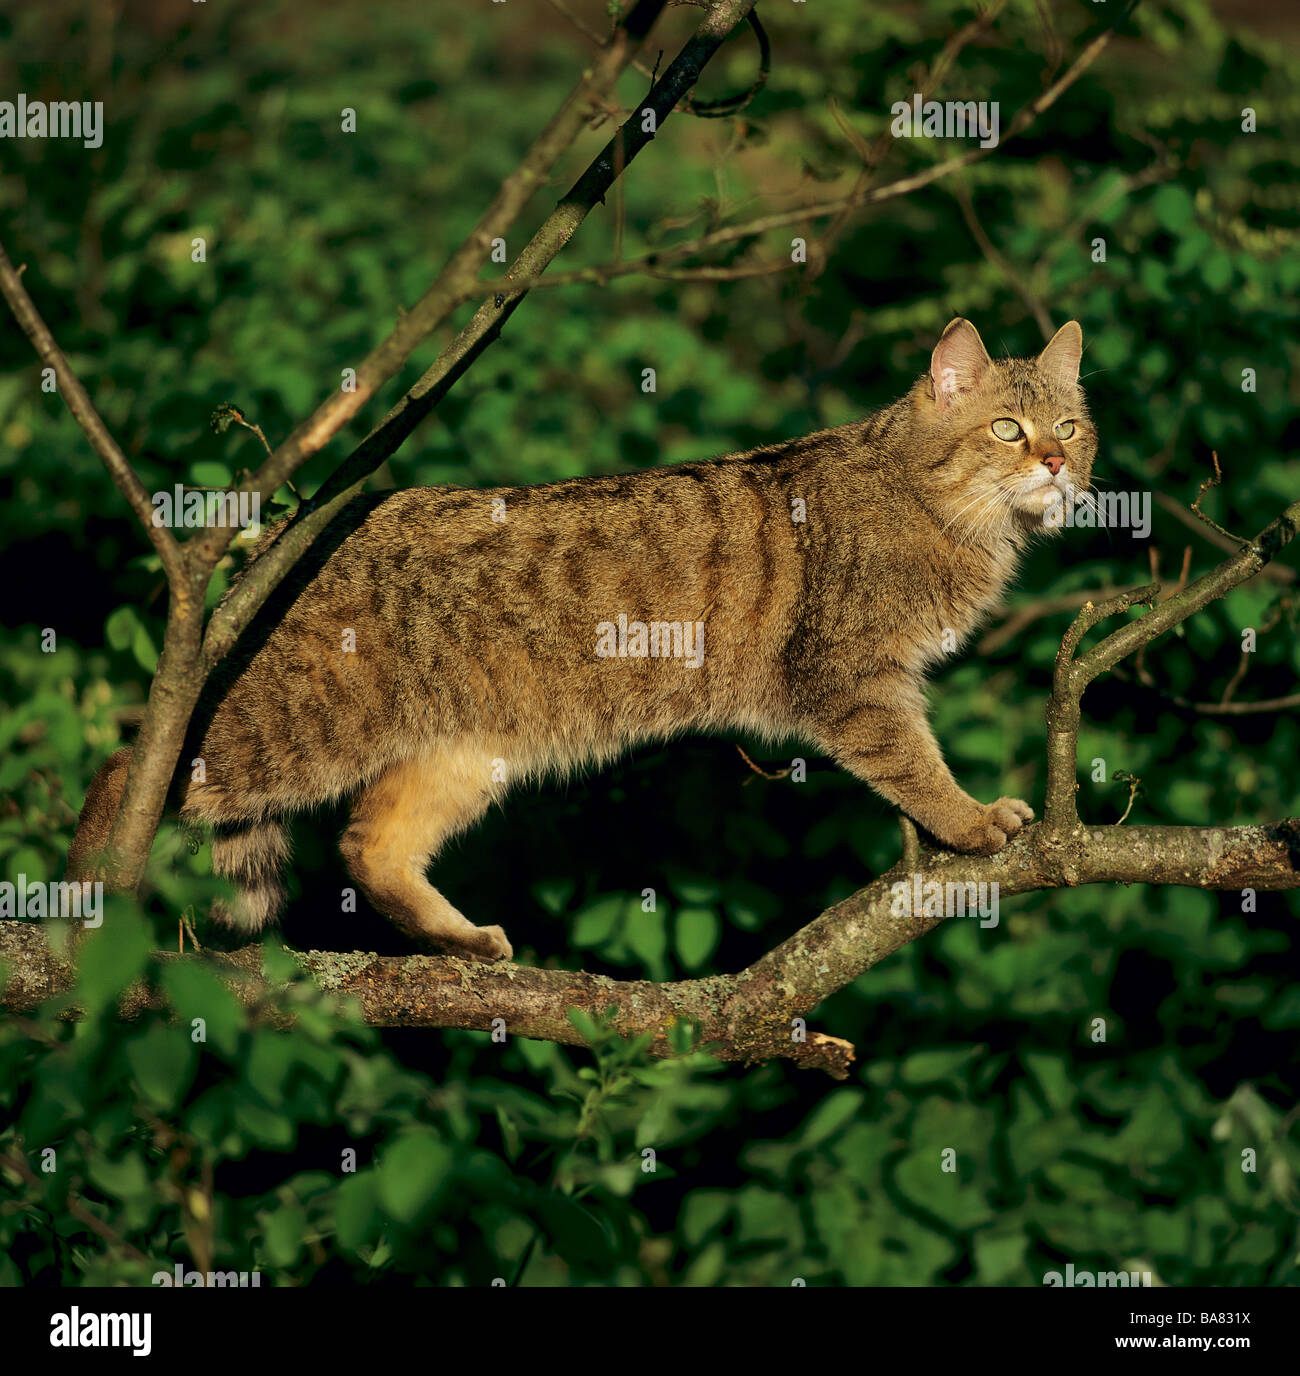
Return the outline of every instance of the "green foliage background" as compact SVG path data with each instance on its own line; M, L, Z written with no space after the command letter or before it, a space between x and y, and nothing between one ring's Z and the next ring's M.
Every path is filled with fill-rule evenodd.
M736 1285L1037 1285L1047 1269L1146 1270L1168 1284L1297 1283L1295 903L1278 897L1115 886L1008 901L996 930L955 921L870 972L819 1010L818 1026L857 1045L861 1069L841 1088L777 1064L744 1072L698 1055L662 1065L609 1038L592 1054L469 1033L378 1033L296 983L292 1032L248 1014L202 969L170 967L159 977L182 1022L115 1023L112 998L213 889L206 862L164 826L143 907L115 900L79 971L86 1022L63 1025L52 1007L0 1030L0 1282L139 1283L177 1263L262 1272L273 1283ZM1024 135L956 179L858 215L825 264L737 282L642 280L534 293L486 357L379 477L382 484L526 482L704 457L839 424L899 394L952 314L973 318L993 349L1028 353L1043 342L1019 288L1083 327L1102 483L1191 502L1218 451L1227 477L1206 506L1229 529L1252 534L1296 496L1299 107L1296 25L1262 7L1238 31L1205 0L1146 4L1099 62ZM247 430L211 433L212 410L230 400L280 439L417 297L575 79L589 46L544 4L132 4L111 27L106 6L52 0L0 19L0 93L105 100L105 145L6 141L0 192L6 245L65 350L150 489L227 481L261 452ZM591 778L521 796L438 863L439 884L480 923L504 922L522 958L656 980L739 968L897 859L890 811L822 760L802 785L756 779L726 741L681 741ZM0 874L56 878L89 777L137 717L162 634L162 578L114 489L12 326L0 334L0 576L8 594L0 666ZM625 178L626 252L848 185L859 166L828 101L868 140L969 10L932 0L908 5L760 4L775 48L770 84L739 121L674 117ZM1217 698L1237 668L1243 628L1260 632L1238 698L1294 693L1300 658L1288 589L1257 579L1146 655L1154 687L1112 675L1089 691L1080 757L1084 817L1113 822L1142 778L1132 821L1233 824L1296 813L1296 714L1207 718L1162 697ZM1066 611L937 676L933 720L956 773L976 795L1042 797L1043 700ZM998 99L1005 124L1071 58L1099 6L1011 0L987 39L965 49L939 98ZM1028 562L1017 600L1148 581L1153 546L1168 577L1218 561L1212 545L1157 506L1152 537L1074 530ZM296 946L404 950L374 913L337 919L336 818L303 825L286 936ZM706 73L702 95L742 88L754 71L753 41L737 37ZM560 268L611 258L615 197L575 238ZM593 129L511 238L512 254L605 138ZM897 142L881 176L900 176L957 150L921 139ZM962 185L1011 273L981 252L953 194ZM663 31L669 51L697 18L677 9ZM619 87L628 108L645 87L633 73ZM357 135L336 132L345 106L358 110ZM299 484L310 493L343 440ZM788 256L788 231L761 247Z

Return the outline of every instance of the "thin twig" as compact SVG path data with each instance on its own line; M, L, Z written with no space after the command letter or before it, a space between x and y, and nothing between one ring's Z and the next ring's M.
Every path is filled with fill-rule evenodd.
M1141 786L1141 778L1124 771L1117 771L1114 777L1117 781L1129 783L1129 796L1127 805L1123 813L1113 825L1117 826L1122 825L1130 815Z
M186 932L189 936L195 950L201 952L203 948L196 935L188 909L182 916Z
M1025 273L1014 268L996 247L979 221L969 189L961 178L955 178L949 189L957 201L964 220L977 246L988 261L1002 276L1033 316L1045 340L1050 340L1055 331L1049 314L1042 302L1027 285Z
M897 814L903 849L901 864L905 873L916 873L919 867L920 842L916 826L906 814L901 811Z
M976 652L983 656L991 655L1001 648L1027 627L1043 617L1077 609L1088 602L1117 596L1123 589L1112 585L1089 591L1077 591L1006 608L1003 623L986 633L976 645Z
M1156 504L1164 511L1189 529L1194 531L1213 546L1225 552L1235 552L1242 546L1237 536L1219 534L1216 528L1212 531L1200 520L1193 516L1186 505L1164 492L1158 490L1153 493ZM1269 563L1261 571L1260 576L1280 585L1289 585L1295 582L1297 577L1295 570L1284 564Z
M723 227L693 240L655 249L637 257L563 272L480 281L462 299L467 300L480 293L510 292L575 285L603 285L618 277L641 272L684 280L734 280L741 277L766 275L778 270L775 263L762 263L746 268L719 268L715 266L666 270L669 263L778 229L801 224L908 195L988 157L995 148L976 148L884 185L857 189L845 196L791 210L771 214L740 224ZM1110 39L1113 29L1108 28L1090 43L1055 83L1020 109L997 147L1019 134L1065 92L1097 58ZM779 266L790 266L784 259Z
M777 772L768 772L753 762L740 745L736 744L735 748L754 774L771 781L776 781L788 777L793 770L788 767ZM742 787L751 783L753 779L746 779Z
M69 1190L65 1197L64 1206L69 1214L83 1223L105 1242L116 1248L133 1261L146 1262L148 1258L87 1207L75 1191ZM29 1187L43 1192L43 1183L30 1166L20 1148L17 1152L0 1153L0 1165L9 1166Z
M33 302L21 279L25 264L15 270L5 250L0 245L0 289L18 323L28 337L41 361L54 370L58 389L70 411L117 486L130 505L159 556L170 585L178 592L188 586L189 578L184 554L171 529L154 521L155 509L149 494L105 424L86 391Z
M1212 451L1213 474L1202 483L1196 499L1191 505L1191 510L1194 515L1217 532L1240 545L1247 544L1245 540L1222 527L1201 510L1200 504L1208 489L1220 485L1222 477L1217 451Z

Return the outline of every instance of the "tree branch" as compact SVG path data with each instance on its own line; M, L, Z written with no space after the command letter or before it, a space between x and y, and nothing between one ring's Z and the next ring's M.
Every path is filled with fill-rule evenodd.
M1098 604L1086 603L1064 638L1056 659L1053 688L1047 710L1048 735L1045 819L1059 844L1064 845L1068 834L1081 830L1077 809L1077 740L1081 719L1080 701L1087 685L1102 673L1187 618L1202 607L1258 574L1295 536L1300 525L1300 504L1297 500L1250 541L1244 542L1231 558L1157 605L1158 583L1130 591ZM1080 659L1073 658L1083 636L1102 620L1138 605L1151 606L1149 613L1109 634Z
M1300 706L1300 693L1291 694L1276 698L1245 701L1198 702L1177 694L1169 693L1156 688L1161 697L1179 707L1198 714L1212 716L1218 715L1229 716L1264 714L1291 710Z
M852 210L905 196L991 155L1027 128L1067 90L1099 56L1123 15L1092 40L1054 84L1019 110L996 147L974 149L878 187L871 187L863 176L847 195L724 227L691 240L651 250L637 257L521 280L514 271L507 277L477 283L467 300L480 293L585 284L604 285L615 278L635 273L709 277L720 270L715 267L685 268L671 274L663 269L678 259L759 236L774 229L790 227L825 218L837 219ZM732 276L763 275L774 270L774 265L765 262L743 272L732 270Z
M677 982L620 981L593 974L420 955L387 958L370 953L293 952L301 969L329 992L358 998L364 1019L373 1025L489 1030L502 1018L508 1034L574 1045L586 1044L567 1016L576 1007L628 1037L653 1032L652 1056L674 1056L668 1033L683 1022L698 1028L698 1046L727 1061L752 1063L781 1058L845 1079L855 1054L851 1044L803 1027L802 1020L819 1004L897 950L940 925L944 909L900 912L900 899L921 884L996 885L999 896L1091 883L1161 883L1212 889L1288 890L1300 888L1300 818L1268 826L1087 828L1074 867L1064 874L1045 823L1030 827L1010 846L994 856L972 857L927 848L824 913L741 973ZM73 989L76 974L67 959L50 950L46 929L35 923L0 921L0 961L8 970L0 1007L17 1014ZM247 1006L265 999L269 991L258 946L226 954L158 954L159 961L207 961ZM126 1018L163 1005L158 991L137 983L124 997L119 1009ZM101 930L86 940L112 939Z
M22 266L15 270L4 248L0 245L0 288L15 318L28 337L42 362L54 370L58 388L74 418L136 515L158 554L170 582L176 584L185 582L185 569L182 549L169 528L153 524L155 511L149 494L100 416L89 396L21 282Z
M491 250L493 239L504 235L586 125L593 102L602 102L661 12L667 0L640 0L617 28L591 68L585 72L553 118L500 187L485 213L414 307L403 313L393 331L357 366L354 391L336 390L278 446L240 491L257 492L265 501L313 454L319 451L404 364L421 342L462 302ZM210 527L195 538L196 552L210 558L222 552L235 532L227 528Z
M646 128L643 111L654 110L656 133L730 33L746 16L756 0L719 0L649 94L590 165L518 255L507 276L498 283L467 285L456 305L489 292L474 315L431 366L281 531L276 540L257 556L210 621L204 645L205 664L214 664L226 653L268 595L336 514L362 490L363 483L401 444L502 331L503 326L596 205L601 203L616 178L655 135Z
M1001 614L1000 624L990 630L977 642L976 652L987 658L1012 640L1024 629L1038 620L1065 611L1073 611L1090 602L1115 596L1123 590L1117 587L1108 586L1090 591L1076 591L1007 606Z
M1223 537L1194 516L1186 505L1167 493L1156 490L1153 495L1155 502L1164 511L1222 551L1232 553L1240 549L1240 541L1235 537ZM1262 576L1271 581L1284 586L1294 583L1297 576L1295 571L1286 565L1271 564L1262 569Z

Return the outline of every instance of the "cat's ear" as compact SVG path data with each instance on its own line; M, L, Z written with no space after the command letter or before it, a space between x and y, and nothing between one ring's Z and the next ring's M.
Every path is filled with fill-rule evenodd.
M948 324L933 351L930 372L932 394L941 412L949 405L955 396L976 386L992 363L976 328L969 321L959 317Z
M1071 320L1061 327L1045 347L1036 362L1038 370L1044 373L1057 385L1063 388L1069 388L1077 385L1082 351L1082 331L1077 321Z

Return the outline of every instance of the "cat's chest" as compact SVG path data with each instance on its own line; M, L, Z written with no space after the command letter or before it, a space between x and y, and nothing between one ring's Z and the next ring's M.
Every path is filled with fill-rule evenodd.
M987 551L956 548L933 552L909 571L908 587L900 587L901 631L914 642L916 653L924 665L932 664L955 652L991 610L1001 603L1018 561L1014 549Z

